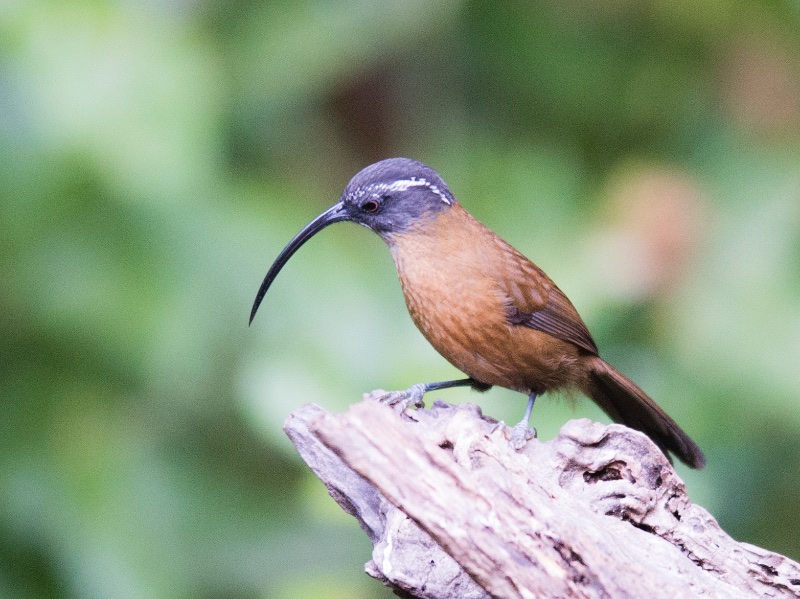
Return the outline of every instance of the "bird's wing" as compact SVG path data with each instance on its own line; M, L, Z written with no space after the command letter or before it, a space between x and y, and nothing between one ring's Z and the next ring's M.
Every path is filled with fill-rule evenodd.
M503 290L509 301L508 320L511 324L529 327L575 345L593 354L599 353L594 340L573 305L569 300L544 272L509 245L506 249L509 258L505 261L506 271L502 279Z

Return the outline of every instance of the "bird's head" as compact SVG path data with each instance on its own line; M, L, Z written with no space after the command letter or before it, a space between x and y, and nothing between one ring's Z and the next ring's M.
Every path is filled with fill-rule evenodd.
M314 219L295 236L281 252L269 270L257 294L250 316L251 323L263 298L276 276L292 255L309 239L328 225L342 221L351 221L371 229L387 241L393 234L406 232L415 225L436 217L439 212L452 206L457 201L436 171L417 161L406 158L390 158L373 164L360 171L349 182L337 203Z
M340 206L339 211L346 215L342 220L350 220L367 227L385 238L405 231L422 220L434 217L455 202L453 195L436 171L417 161L406 158L391 158L370 165L355 175L347 185L337 205L330 210Z

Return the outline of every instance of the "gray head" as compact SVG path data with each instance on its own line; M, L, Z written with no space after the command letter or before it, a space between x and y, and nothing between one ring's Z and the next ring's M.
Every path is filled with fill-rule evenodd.
M369 228L383 237L406 230L421 219L434 217L455 202L453 195L436 171L417 161L406 158L391 158L370 165L355 175L347 185L340 199L341 204L351 220Z
M385 239L389 239L392 234L405 232L416 223L433 218L457 202L436 171L417 161L406 158L390 158L373 164L363 169L350 180L338 202L317 217L299 232L281 252L269 270L257 294L250 316L251 323L266 292L277 274L299 247L319 231L331 224L342 221L351 221L369 228Z

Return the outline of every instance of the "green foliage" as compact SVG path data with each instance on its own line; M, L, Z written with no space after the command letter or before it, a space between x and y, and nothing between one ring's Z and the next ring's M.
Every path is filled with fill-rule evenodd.
M333 226L297 255L272 288L253 327L245 326L253 296L271 260L300 226L334 201L350 176L367 163L391 155L408 155L432 164L471 211L543 267L575 301L607 358L639 382L694 436L709 456L707 471L684 472L692 498L709 508L734 537L800 558L800 525L794 515L800 495L800 368L800 21L797 4L748 0L565 2L401 2L387 5L358 2L11 2L0 5L0 429L0 595L15 599L42 597L347 597L380 595L382 588L358 573L370 550L353 521L339 515L301 464L279 427L292 408L308 400L339 410L373 387L396 388L457 375L419 336L406 313L390 259L380 241L354 226ZM545 440L573 415L604 418L592 405L544 401L533 416ZM455 390L440 395L451 401L477 400L491 415L516 421L525 403L520 395L496 389L481 397Z

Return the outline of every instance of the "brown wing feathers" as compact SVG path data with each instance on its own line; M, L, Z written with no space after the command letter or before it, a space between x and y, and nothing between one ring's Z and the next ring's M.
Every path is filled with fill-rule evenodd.
M598 353L594 340L571 302L549 278L546 274L511 246L506 245L507 260L505 261L506 271L503 281L504 288L509 300L507 315L510 324L524 326L544 332L556 338L573 344L593 354Z

